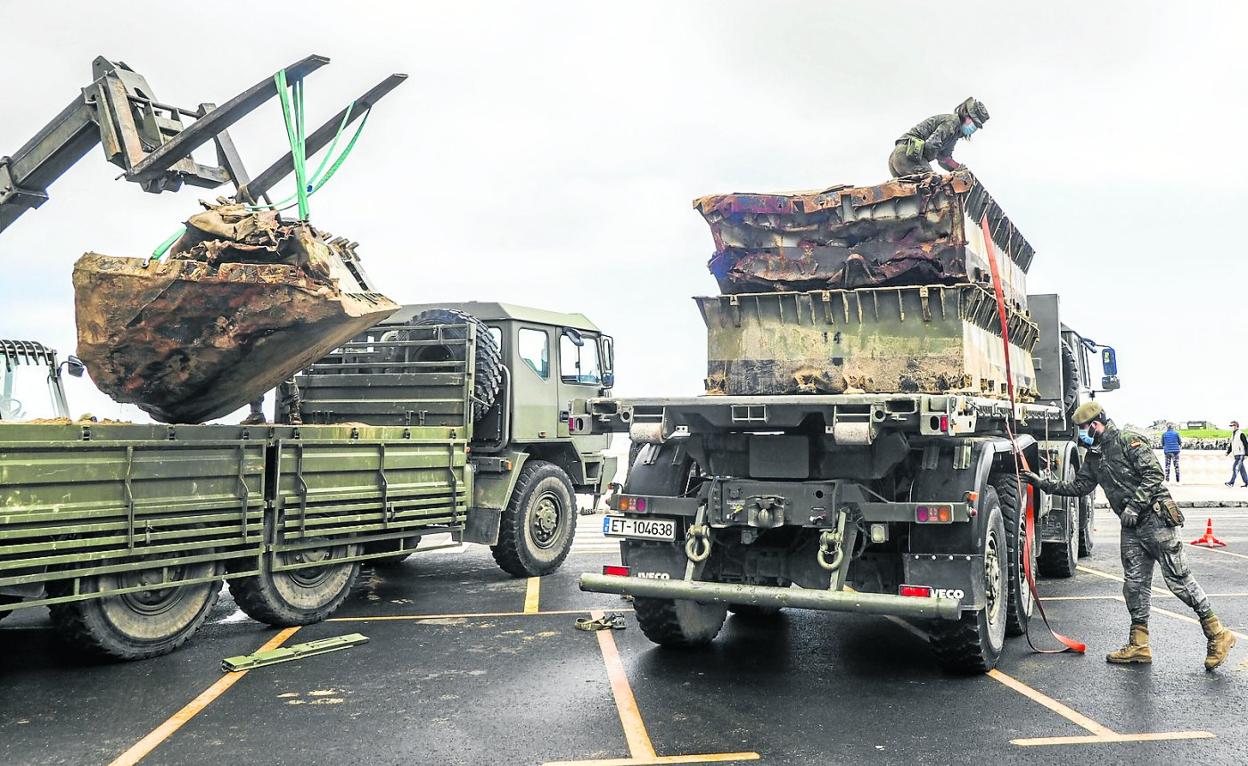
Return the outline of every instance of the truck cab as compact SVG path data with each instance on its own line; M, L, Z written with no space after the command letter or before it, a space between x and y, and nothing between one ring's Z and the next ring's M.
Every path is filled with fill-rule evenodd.
M510 573L527 576L551 571L567 553L575 527L577 495L590 495L593 506L616 474L616 457L605 454L611 435L579 433L571 425L587 415L586 400L609 396L613 381L613 341L585 316L496 302L411 304L295 377L300 421L307 424L364 423L371 425L450 425L467 433L472 485L470 508L462 539L504 549L519 551L530 560L499 562ZM277 419L290 422L289 406Z

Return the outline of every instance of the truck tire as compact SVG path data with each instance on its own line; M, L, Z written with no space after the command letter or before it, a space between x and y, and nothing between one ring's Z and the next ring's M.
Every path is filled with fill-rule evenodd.
M360 561L347 561L291 570L272 571L273 554L266 553L261 556L260 574L228 580L229 589L239 608L252 619L277 627L285 627L311 624L323 620L335 611L347 597L360 569ZM353 544L328 544L324 547L275 553L285 563L331 562L359 554L360 546Z
M995 490L1001 508L1009 555L1007 572L1009 597L1007 608L1006 636L1018 636L1024 634L1034 609L1034 598L1026 578L1023 559L1025 545L1025 509L1019 501L1017 478L1011 471L990 475L988 482ZM1027 551L1032 557L1033 572L1036 565L1036 550Z
M503 364L498 343L485 324L474 316L457 310L437 308L421 312L408 323L412 326L437 325L473 325L476 329L476 342L474 356L475 368L473 385L472 418L474 422L482 418L495 402L501 386ZM425 346L416 348L406 357L414 362L465 361L463 346L454 344L445 346ZM399 339L407 340L400 329Z
M1068 420L1079 404L1079 395L1081 384L1074 350L1066 340L1062 340L1060 344L1061 365L1063 380L1063 405Z
M496 563L506 572L516 577L542 576L557 570L569 553L574 539L577 513L573 488L570 478L558 465L545 461L530 458L522 467L510 499L501 519L498 542L491 550Z
M1062 498L1065 504L1065 512L1066 538L1060 542L1046 542L1042 544L1038 563L1040 573L1046 577L1069 578L1075 575L1081 534L1079 503L1077 498ZM1074 476L1073 464L1066 460L1063 480L1073 480Z
M627 467L630 474L636 461L645 444L641 442L630 442Z
M719 634L727 615L727 608L721 604L707 604L686 600L658 599L636 597L633 605L638 623L644 635L657 645L674 648L689 648L708 644Z
M133 592L109 597L49 605L49 611L58 636L75 648L96 656L125 660L141 660L170 653L187 641L201 626L217 602L221 586L220 579L208 582L178 587ZM162 576L162 570L152 569L84 577L81 581L81 592L96 592L145 584ZM220 568L217 562L200 562L167 569L177 579L190 579L220 575ZM48 586L50 596L70 595L70 583L62 582Z
M958 621L940 620L932 624L931 643L939 663L948 672L963 674L987 672L996 666L1004 646L1008 592L1006 529L1001 511L1001 505L994 488L988 487L985 491L982 506L983 520L983 537L980 548L983 552L982 572L985 582L985 608L974 612L964 612Z
M1080 535L1079 540L1079 558L1091 556L1094 546L1093 538L1094 510L1093 495L1089 494L1078 499Z

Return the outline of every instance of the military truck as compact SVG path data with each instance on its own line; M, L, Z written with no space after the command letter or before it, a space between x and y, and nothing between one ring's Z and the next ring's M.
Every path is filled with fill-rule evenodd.
M199 629L215 603L224 579L240 609L257 620L279 626L311 623L328 617L346 599L363 562L382 564L409 556L424 536L449 533L452 540L489 544L500 567L514 576L539 576L560 567L574 539L577 493L597 496L615 474L615 458L604 454L610 436L570 434L571 401L606 395L612 386L612 340L584 317L496 303L411 306L302 371L279 403L274 425L157 425L69 420L62 405L55 421L0 421L0 615L46 604L61 635L87 651L132 660L168 653ZM55 355L45 350L41 359L55 373Z
M1025 632L1035 603L1025 575L1030 564L1053 576L1073 576L1081 542L1090 547L1091 498L1070 500L1037 494L1017 479L1017 459L1070 478L1080 465L1069 416L1083 399L1117 387L1115 351L1084 339L1060 322L1058 296L1028 296L1024 287L1033 249L969 172L793 195L733 194L695 201L710 224L717 249L710 266L723 292L696 300L708 332L707 395L696 398L590 399L575 433L628 432L633 443L628 481L609 498L603 533L621 540L622 565L580 577L582 590L632 595L640 628L652 641L665 646L695 646L713 641L729 613L762 620L787 607L893 615L925 626L941 664L954 671L984 671L997 665L1006 636ZM1093 381L1089 356L1095 350L1105 365L1101 380ZM1029 516L1040 535L1026 534Z

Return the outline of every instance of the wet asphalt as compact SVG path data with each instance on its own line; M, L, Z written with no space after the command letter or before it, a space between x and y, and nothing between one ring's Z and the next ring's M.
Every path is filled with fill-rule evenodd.
M1125 640L1127 617L1120 596L1116 522L1102 511L1094 554L1075 579L1039 582L1054 627L1088 644L1087 656L1033 654L1023 638L1010 639L1000 669L1007 677L942 675L925 641L911 628L883 618L791 611L768 623L730 617L718 641L703 651L670 651L650 645L626 611L627 629L610 634L638 713L620 715L599 637L572 627L580 609L628 610L618 597L578 592L575 577L619 558L595 531L599 517L583 517L573 554L559 572L541 579L535 604L528 582L504 575L481 547L419 554L395 569L366 570L335 620L299 629L287 644L360 631L370 643L340 652L254 670L212 698L174 731L150 736L143 764L540 764L550 761L627 759L638 744L637 724L659 757L757 752L761 764L1014 762L1052 764L1184 763L1237 764L1248 763L1248 640L1241 641L1229 663L1216 673L1203 672L1204 638L1183 605L1168 594L1154 596L1153 667L1109 667L1102 656ZM109 764L222 679L220 659L256 650L279 632L243 617L225 593L206 627L173 655L135 664L85 662L57 643L44 609L22 611L0 624L0 764ZM1211 509L1184 529L1185 540L1197 537L1211 514L1225 553L1188 548L1189 563L1227 624L1248 637L1248 509ZM1127 735L1207 731L1213 738L1021 746L1013 740L1088 736L1092 730Z

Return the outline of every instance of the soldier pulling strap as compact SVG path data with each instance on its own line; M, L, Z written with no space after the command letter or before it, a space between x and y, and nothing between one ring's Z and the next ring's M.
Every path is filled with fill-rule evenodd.
M1006 431L1012 446L1015 468L1015 477L1019 490L1018 496L1026 498L1025 548L1027 554L1023 558L1026 579L1036 606L1046 627L1054 638L1064 645L1064 649L1041 649L1032 641L1029 623L1025 632L1028 643L1032 650L1041 653L1061 653L1070 651L1082 654L1086 652L1086 645L1056 632L1052 627L1045 613L1034 578L1031 553L1035 545L1035 488L1028 482L1024 495L1021 470L1030 470L1026 457L1018 447L1011 423L1016 417L1016 399L1010 359L1008 320L1000 273L995 252L995 247L987 219L985 214L980 222L991 273L1001 328L1007 380L1007 388L1011 409L1010 417L1006 422Z

